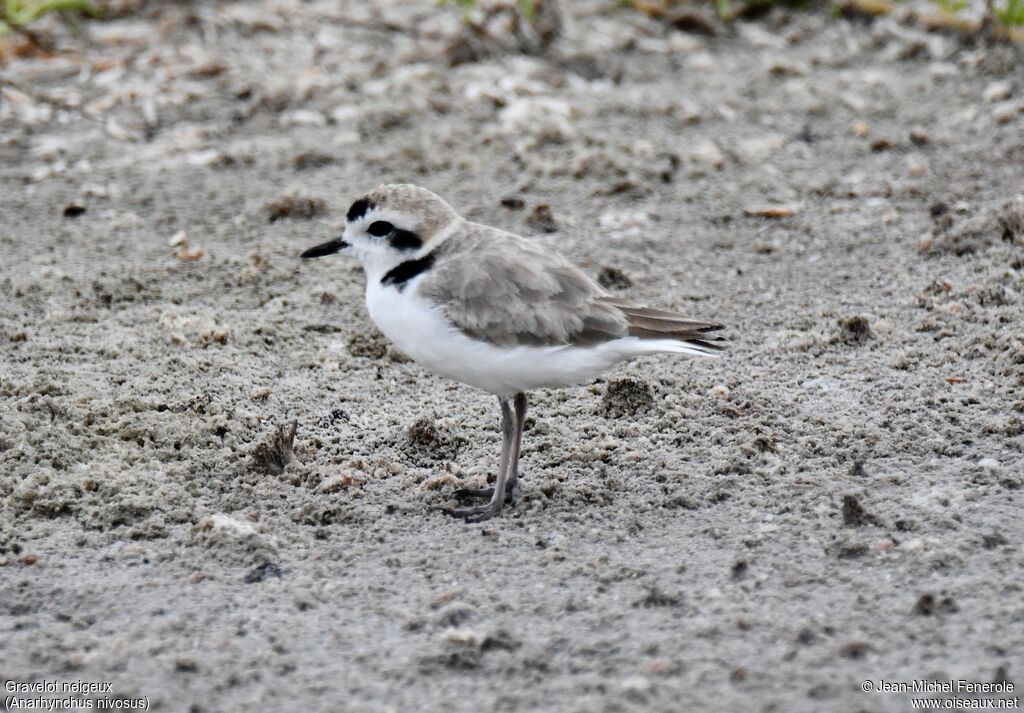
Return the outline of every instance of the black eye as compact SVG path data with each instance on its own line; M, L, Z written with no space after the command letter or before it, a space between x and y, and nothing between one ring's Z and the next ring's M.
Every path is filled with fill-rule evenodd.
M383 221L376 221L368 227L367 232L371 235L377 237L383 237L393 232L394 226L390 223Z

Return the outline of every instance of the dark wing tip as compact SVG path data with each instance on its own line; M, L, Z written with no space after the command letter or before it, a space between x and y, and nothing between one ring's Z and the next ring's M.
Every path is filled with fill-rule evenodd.
M712 339L697 339L685 340L687 343L696 345L702 348L715 351L722 351L726 349L728 344L728 341L722 338L716 338Z

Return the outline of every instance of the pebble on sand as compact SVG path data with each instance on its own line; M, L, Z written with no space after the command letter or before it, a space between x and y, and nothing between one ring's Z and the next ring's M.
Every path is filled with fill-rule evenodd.
M721 170L725 162L725 157L721 150L714 141L708 139L698 143L689 153L689 157L692 162L697 165L709 166L717 170Z
M193 529L193 533L205 532L209 531L216 532L220 532L234 536L241 537L245 537L256 534L256 529L254 525L226 514L222 513L215 513L215 514L207 516L200 520Z
M553 233L558 231L558 225L554 217L550 207L546 204L538 204L526 219L526 223L529 228L534 231L546 233Z
M83 203L76 201L66 205L63 210L63 216L66 218L75 218L84 214L87 209Z
M335 493L355 487L359 487L363 484L363 480L354 476L349 473L338 473L321 482L318 488L319 491L326 494Z
M174 234L168 243L171 247L175 248L173 254L177 259L187 261L193 261L201 259L205 254L204 249L200 246L189 246L188 239L186 231L182 230Z
M910 130L908 137L913 144L917 146L923 146L929 143L930 139L929 135L925 129L921 127L915 127Z
M1024 112L1024 103L1013 101L1005 101L997 103L992 111L992 115L995 122L1000 125L1010 123L1017 116Z
M985 89L983 93L983 98L986 102L993 103L1007 99L1011 96L1013 88L1010 81L1007 80L1003 81L997 81L989 84Z
M620 269L612 266L604 266L598 275L597 280L600 285L608 289L626 289L633 286L632 280Z
M327 118L323 113L316 111L299 109L282 115L281 120L281 124L286 127L295 126L302 126L323 127L327 125Z
M326 203L320 197L308 195L285 194L267 204L266 209L268 221L273 223L286 218L309 220L326 212Z
M193 261L200 260L205 254L204 249L200 246L189 247L187 246L183 246L175 251L175 257L181 260L188 261Z
M744 209L744 215L749 217L778 218L784 218L792 216L799 212L800 207L796 204L767 204L763 205L757 205L748 207Z

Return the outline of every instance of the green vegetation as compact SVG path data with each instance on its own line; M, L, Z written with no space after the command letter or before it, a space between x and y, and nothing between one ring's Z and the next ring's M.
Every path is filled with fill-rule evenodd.
M720 21L728 23L740 17L749 18L774 7L810 7L813 3L808 0L619 0L620 5L656 18L668 19L693 13L688 11L708 2ZM1019 40L1024 38L1021 33L1013 29L1024 26L1024 0L1005 0L1005 5L999 5L1000 0L988 0L985 4L985 21L981 27L995 26L997 36ZM894 10L899 0L830 0L832 15L839 16L849 14L873 16L886 15ZM932 0L944 17L953 17L971 5L971 0ZM966 32L971 31L971 25L964 23L931 23L933 27L945 27ZM464 5L475 6L475 0L457 0Z
M471 13L477 4L477 0L439 0L439 5L454 4L460 6L463 11L463 16L464 20L468 21ZM534 0L517 0L516 5L521 16L528 21L532 21L535 15L535 4Z
M947 14L954 15L969 5L968 4L967 0L933 0L940 9Z
M100 8L88 0L2 0L0 19L0 34L11 29L20 30L28 24L42 16L52 12L75 12L92 16L100 16Z
M1004 26L1011 27L1024 26L1024 0L1007 0L1005 8L994 8L994 14L997 20Z
M12 29L25 31L26 25L51 12L76 13L96 17L101 14L100 9L92 0L0 0L0 35ZM986 4L986 23L1007 29L1024 27L1024 0L1006 0L1001 6L997 0L989 0ZM709 0L717 16L722 22L730 22L738 16L743 16L752 7L762 9L777 5L793 6L803 4L802 0L738 0L739 7L731 0ZM832 7L834 14L841 14L847 9L865 10L870 14L887 14L893 5L887 0L875 2L868 0L834 0ZM686 4L675 0L619 0L622 5L653 16L661 15L671 7ZM969 6L970 0L932 0L944 15L953 17ZM537 3L544 0L516 0L516 12L529 23L536 17ZM471 20L471 14L478 4L478 0L437 0L439 5L456 5L462 9L463 17L468 24ZM1020 32L1007 33L1014 37L1020 37ZM695 5L701 0L694 0Z
M1005 6L1001 7L991 0L987 0L986 5L986 23L992 24L1006 28L1012 28L1024 26L1024 0L1006 0ZM947 15L954 16L970 5L969 0L932 0Z

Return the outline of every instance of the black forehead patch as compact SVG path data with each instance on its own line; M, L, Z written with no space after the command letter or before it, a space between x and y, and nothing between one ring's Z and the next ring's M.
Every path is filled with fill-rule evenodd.
M389 243L392 248L399 250L416 250L423 246L423 240L415 232L400 229L396 229L390 234Z
M353 203L346 214L346 218L349 223L360 219L370 210L376 207L373 203L369 201L365 198L361 198Z

